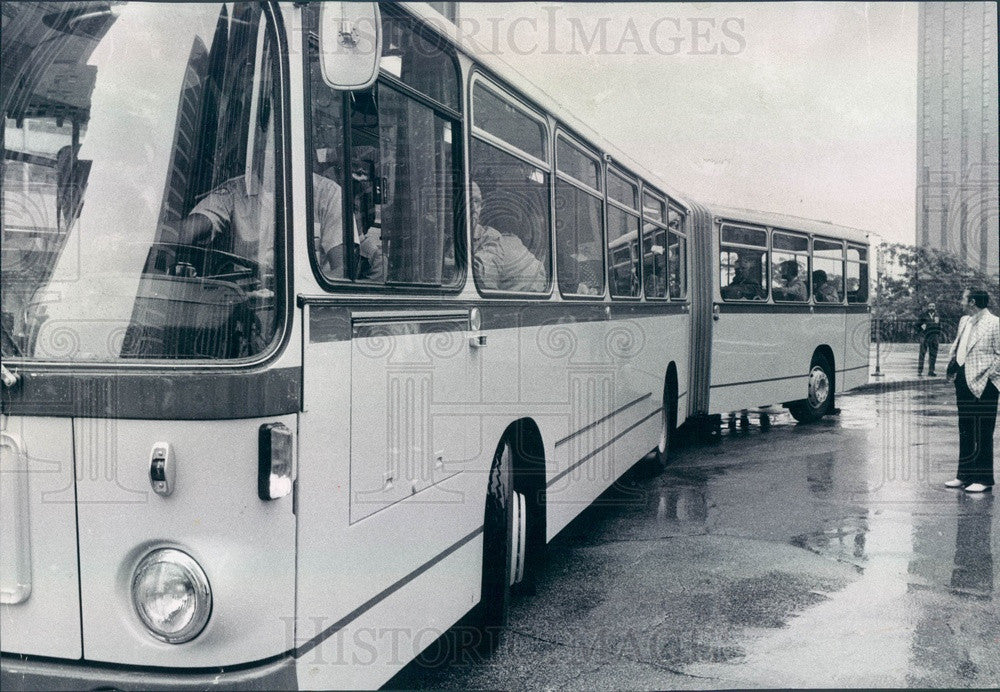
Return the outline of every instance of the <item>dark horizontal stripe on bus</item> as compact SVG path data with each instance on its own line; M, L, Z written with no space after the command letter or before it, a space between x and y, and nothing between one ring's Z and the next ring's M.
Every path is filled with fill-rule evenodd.
M606 442L590 452L582 458L558 474L546 483L546 488L550 487L562 478L592 458L630 432L653 417L663 412L661 406L636 422L629 426Z
M805 304L776 304L748 302L744 303L716 303L721 314L807 314L811 313L820 314L868 314L869 306L865 303L851 305L835 304L817 304L813 305Z
M809 376L807 372L803 374L788 376L753 380L711 385L709 389L721 388L769 382L781 381L800 378L805 378ZM851 368L839 369L836 371L842 373L862 369L866 369L870 366L866 365L858 366Z
M801 378L808 378L810 374L806 373L796 375L752 380L710 385L710 389L723 388L737 386L770 382L782 381Z
M687 305L680 303L641 303L629 304L554 302L541 303L528 301L480 302L449 302L447 308L471 310L474 306L480 310L483 331L502 329L636 319L659 316L686 314ZM381 320L371 312L373 306L370 302L314 300L310 298L300 298L300 303L310 306L309 339L312 343L345 341L357 336L353 311L362 310L366 313L366 323L379 324L389 321L397 325L415 323L428 319L420 311L442 310L442 303L414 301L383 303L387 313L392 313L392 320ZM398 328L398 334L421 332ZM399 312L412 309L413 314L408 318ZM466 321L457 331L469 329Z
M870 365L866 364L865 365L857 366L850 368L839 369L836 371L842 373L847 372L851 372L857 370L864 369L868 369Z
M588 424L554 443L554 447L558 447L588 430L606 421L629 408L651 397L652 393L650 392L624 405L599 419Z
M421 575L483 533L485 527L481 526L476 529L419 567L385 589L318 634L296 650L296 657L301 657L341 630L376 605Z
M21 373L21 380L15 390L3 390L2 409L4 414L67 417L89 417L158 420L211 420L264 417L297 413L300 406L301 372L299 368L282 368L252 372L240 371L221 372L201 371L140 372L116 371L86 372L27 371Z

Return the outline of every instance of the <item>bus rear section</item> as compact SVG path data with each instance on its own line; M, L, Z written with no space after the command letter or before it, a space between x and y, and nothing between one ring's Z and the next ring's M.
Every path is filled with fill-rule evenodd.
M706 270L696 329L692 335L696 361L692 388L698 392L700 411L718 415L782 403L798 421L812 422L835 410L835 395L868 381L869 300L868 245L866 233L832 224L777 214L707 205L698 228L699 266Z

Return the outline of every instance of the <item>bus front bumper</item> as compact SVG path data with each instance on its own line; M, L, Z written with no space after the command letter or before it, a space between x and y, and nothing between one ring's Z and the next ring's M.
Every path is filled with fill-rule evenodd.
M271 690L297 690L295 662L291 655L252 664L209 670L173 670L161 668L141 668L52 659L45 659L4 653L0 658L0 688L6 692L17 690L90 690L103 689L132 690L199 690L212 689Z

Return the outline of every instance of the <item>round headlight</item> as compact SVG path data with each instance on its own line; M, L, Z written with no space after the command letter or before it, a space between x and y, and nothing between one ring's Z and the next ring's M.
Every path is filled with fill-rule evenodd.
M175 549L158 549L145 556L137 566L132 581L132 599L137 614L153 635L165 642L177 644L191 640L201 632L209 619L212 603L211 589L205 573L195 560L185 553Z

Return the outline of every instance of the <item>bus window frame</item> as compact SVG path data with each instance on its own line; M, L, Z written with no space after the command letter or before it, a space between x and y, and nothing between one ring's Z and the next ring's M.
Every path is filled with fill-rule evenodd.
M669 228L669 217L671 206L667 197L654 188L641 181L639 196L640 216L640 250L642 269L642 287L641 296L648 301L661 301L682 300L684 293L682 280L682 298L671 299L669 287L669 256L665 261L666 278L665 295L661 296L651 296L646 293L646 279L644 246L646 233L644 224L649 223L663 231L666 240L665 253L669 247L669 237L671 232ZM661 205L664 216L662 222L646 215L645 198L646 194ZM686 237L679 233L682 237Z
M552 174L551 183L553 201L556 193L556 183L560 180L572 185L594 197L601 204L601 210L599 215L601 247L606 249L601 251L603 289L600 294L593 295L564 292L558 282L558 258L553 251L554 268L554 282L560 297L569 300L587 300L604 302L609 293L607 278L607 240L605 191L606 186L605 168L602 164L602 156L596 148L592 147L569 131L562 124L557 123L554 129ZM595 190L585 183L568 174L560 172L558 166L558 141L560 137L597 163L598 179L601 189ZM558 247L555 224L557 210L553 202L552 224L553 226L552 237L554 245Z
M546 265L547 273L547 286L545 292L531 292L484 289L476 278L472 269L474 262L473 229L471 225L471 215L466 211L464 222L467 241L468 270L478 295L483 298L515 298L531 300L548 300L552 298L554 285L558 283L555 273L554 254L554 211L553 206L554 184L553 174L554 158L553 152L554 138L548 120L541 109L533 110L526 99L475 64L470 71L466 86L468 100L465 114L468 120L467 134L468 160L464 162L468 175L468 183L465 187L465 200L466 210L471 209L471 193L473 162L472 150L474 141L478 140L543 171L548 177L545 193L545 198L548 209L546 229L548 254ZM490 133L474 126L474 108L473 93L479 82L496 97L542 125L542 131L545 136L544 151L551 161L543 161Z
M739 248L762 251L765 258L763 284L767 294L763 300L738 299L727 299L722 294L721 276L717 270L721 270L721 264L716 264L712 274L719 279L716 288L719 301L730 304L766 305L773 304L771 293L771 266L770 248L771 244L769 227L744 222L719 219L715 238L718 249L713 262L719 260L722 252L727 248ZM723 241L723 230L726 226L756 231L763 231L765 235L764 246L760 246Z
M810 290L811 304L819 307L830 306L842 306L847 304L846 299L846 250L847 242L845 238L838 238L814 234L810 234L810 260L811 264L810 277ZM839 244L841 251L840 261L841 265L841 297L840 301L820 301L816 300L816 293L812 284L812 273L817 270L811 267L815 267L815 243L817 240L821 242L827 242L833 244ZM829 258L823 257L824 260L834 258Z
M787 300L774 298L773 286L769 286L769 293L774 304L789 305L807 305L811 303L813 298L812 285L812 245L810 235L804 232L780 228L769 228L769 250L768 254L769 268L773 282L773 272L774 234L780 234L795 237L806 241L806 248L804 252L806 259L806 272L805 283L807 290L807 296L805 300ZM780 249L777 251L799 255L799 251Z
M465 166L465 113L433 99L407 84L380 66L377 79L370 89L384 86L430 109L435 115L448 120L452 125L452 184L455 191L453 202L456 206L453 233L453 243L455 258L455 280L449 284L390 282L380 283L350 278L332 278L325 275L317 264L314 233L314 193L310 166L305 173L306 244L311 272L321 289L328 293L451 296L461 293L467 282L469 267L467 262L466 225L463 194ZM458 104L463 107L463 75L457 51L451 43L431 31L426 24L389 4L380 3L381 9L395 21L403 22L408 29L431 43L449 58L455 70ZM348 229L354 224L349 214L354 202L350 175L351 147L349 91L338 91L341 99L343 175L338 183L341 187L342 221L346 243L349 238ZM303 47L302 54L305 146L307 154L313 150L312 88L310 66L312 24L307 20L303 29ZM318 23L318 6L306 5L303 12L314 12ZM352 269L345 258L345 270Z
M681 294L676 298L670 298L670 300L678 302L688 302L688 256L690 252L688 228L690 211L686 209L677 201L665 195L667 202L667 229L668 233L674 232L669 229L669 216L671 212L676 213L680 220L680 228L676 233L684 242L684 256L680 262L681 276ZM669 297L669 285L668 287L668 299Z
M845 281L844 290L845 296L848 305L868 305L871 299L870 292L870 275L867 273L871 266L870 257L870 246L861 243L856 241L847 240L845 246L845 273L844 277ZM852 301L850 298L850 293L847 289L847 267L853 264L859 267L859 284L860 282L860 268L863 264L866 268L865 277L868 283L865 294L865 300L861 301ZM849 255L851 249L859 250L864 253L864 259L852 260Z
M604 181L605 217L604 223L605 231L605 265L607 293L611 301L641 302L644 297L644 279L642 250L643 236L643 214L641 208L642 181L640 177L613 163L608 160L605 165ZM638 277L639 281L637 296L615 296L611 290L611 273L612 267L608 217L612 207L632 217L637 221ZM631 208L610 197L608 181L611 175L615 175L634 186L636 193L636 204L638 209Z

